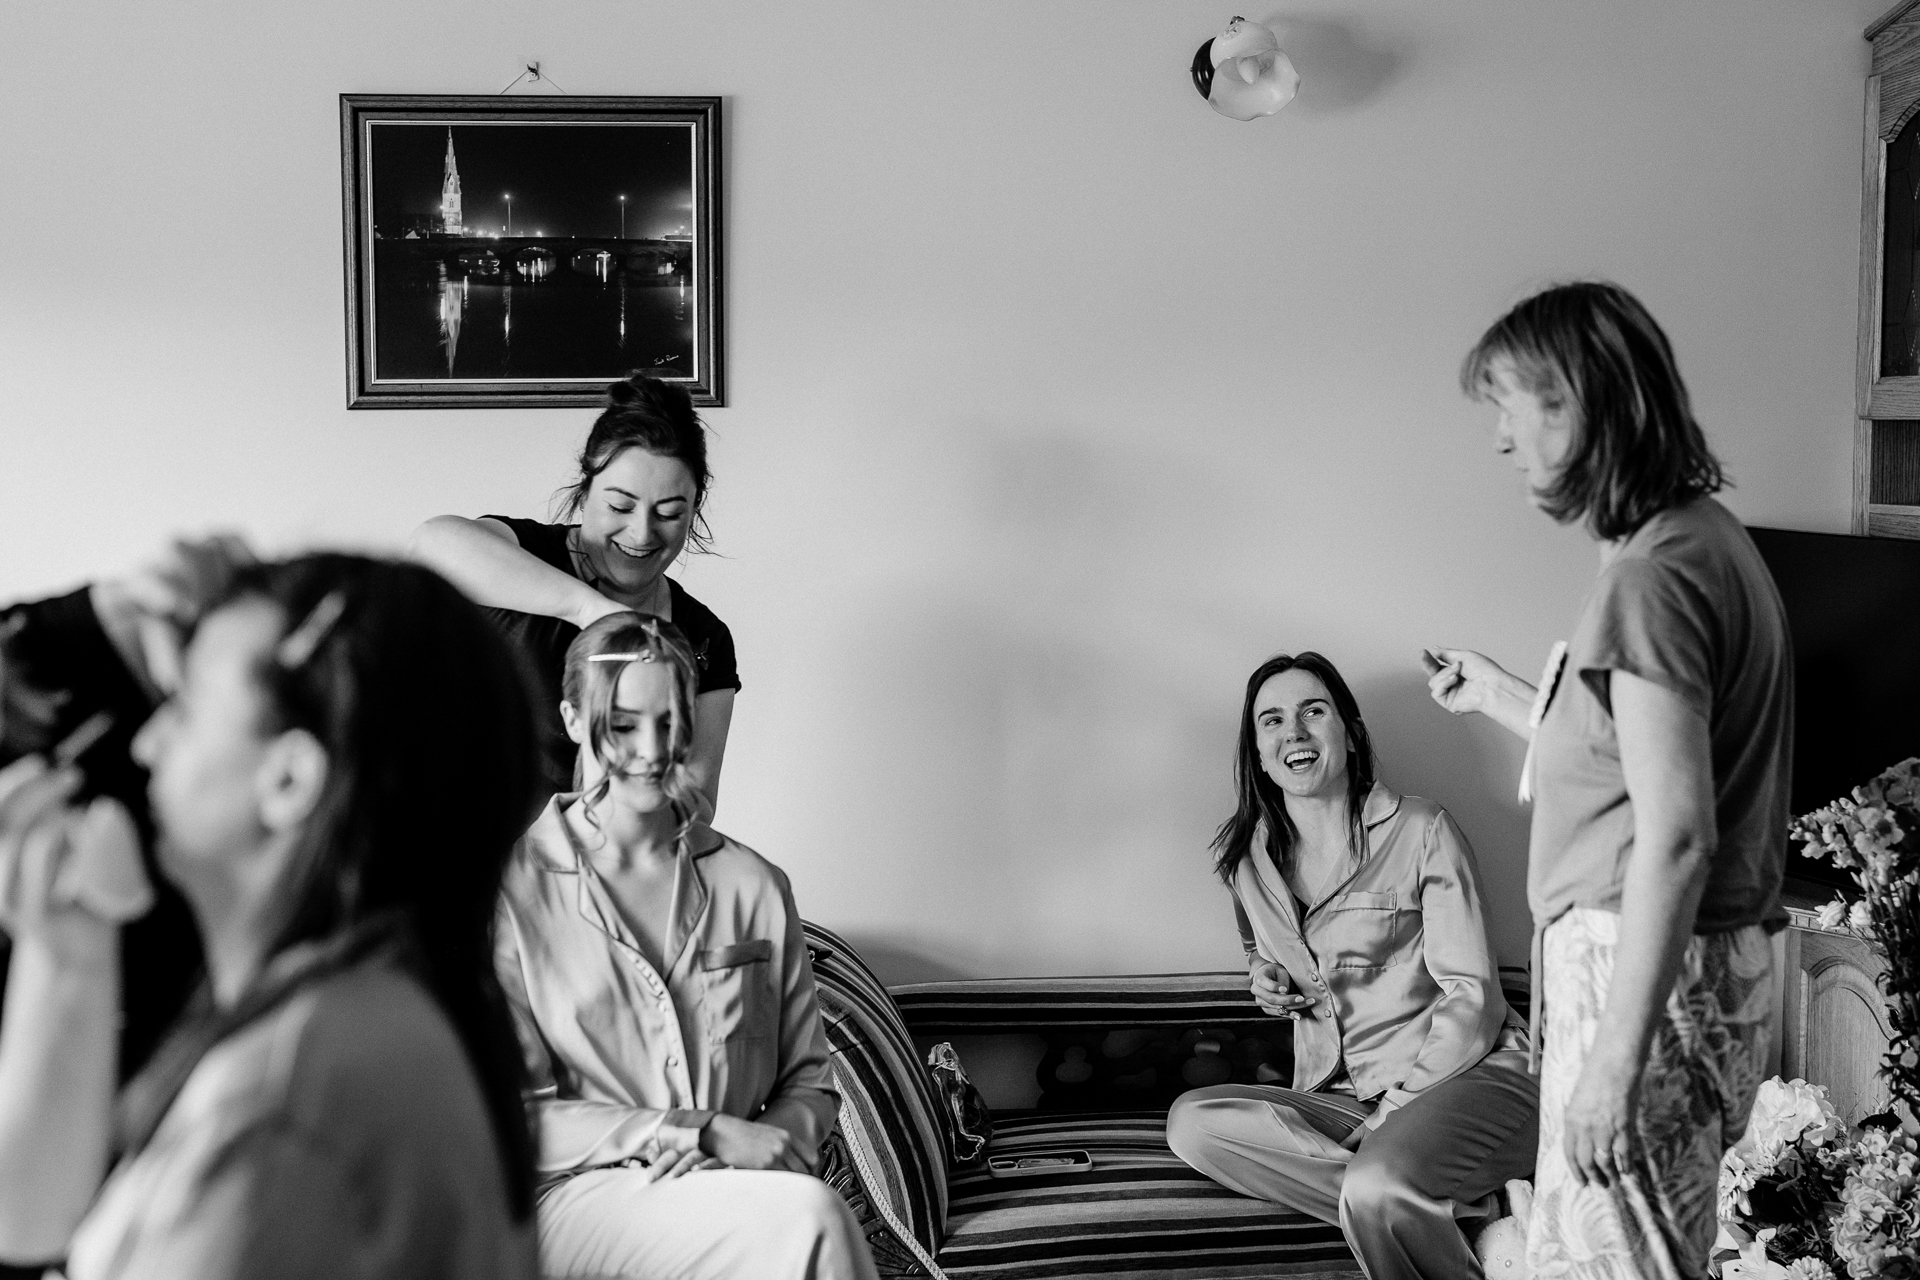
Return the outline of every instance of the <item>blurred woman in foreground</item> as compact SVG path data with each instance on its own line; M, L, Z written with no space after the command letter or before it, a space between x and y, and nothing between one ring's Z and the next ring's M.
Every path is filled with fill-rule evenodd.
M209 982L113 1108L117 920L138 912L144 887L129 825L110 800L81 811L66 803L80 779L30 757L0 776L0 916L15 945L0 1044L0 1258L22 1264L67 1257L69 1277L532 1277L531 1155L513 1027L490 966L489 926L505 861L536 784L529 699L510 655L475 607L429 570L338 554L239 568L192 627L178 685L135 740L147 768L162 869L190 901L204 945Z

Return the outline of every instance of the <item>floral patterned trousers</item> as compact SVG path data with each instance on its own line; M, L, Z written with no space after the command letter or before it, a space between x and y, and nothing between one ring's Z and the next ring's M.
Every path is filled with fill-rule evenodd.
M1539 1280L1685 1280L1705 1275L1716 1224L1716 1188L1721 1155L1742 1133L1764 1070L1773 987L1773 952L1761 926L1691 938L1681 971L1656 1030L1639 1091L1628 1166L1609 1188L1575 1181L1563 1150L1563 1116L1599 1024L1613 975L1619 916L1609 911L1576 908L1559 917L1543 934L1544 1041L1536 1186L1528 1239L1528 1267Z

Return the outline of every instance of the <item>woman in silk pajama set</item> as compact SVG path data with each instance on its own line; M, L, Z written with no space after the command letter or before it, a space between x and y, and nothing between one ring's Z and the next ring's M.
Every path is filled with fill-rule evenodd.
M1190 1091L1175 1102L1168 1120L1168 1144L1187 1162L1225 1186L1338 1224L1371 1280L1480 1276L1481 1271L1458 1222L1488 1212L1505 1181L1531 1174L1536 1140L1537 1090L1527 1068L1525 1031L1503 997L1482 916L1473 854L1450 814L1429 800L1397 794L1375 780L1370 742L1351 691L1325 657L1306 653L1269 659L1249 680L1236 762L1240 812L1221 828L1219 869L1232 891L1255 994L1268 1012L1295 1018L1293 1087L1224 1085Z
M621 612L588 626L568 649L563 720L582 748L583 792L555 796L529 830L508 871L496 933L496 965L526 1051L538 1130L538 1225L542 1274L551 1277L810 1280L872 1280L875 1268L845 1201L812 1174L839 1107L801 924L786 876L761 856L698 822L698 785L686 768L697 675L692 653L671 622Z

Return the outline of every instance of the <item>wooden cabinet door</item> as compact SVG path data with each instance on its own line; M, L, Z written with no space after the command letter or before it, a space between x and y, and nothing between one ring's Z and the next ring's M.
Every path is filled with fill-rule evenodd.
M1890 1094L1878 1071L1889 1043L1890 1028L1877 980L1884 966L1869 944L1849 935L1793 926L1788 931L1782 1074L1827 1086L1829 1098L1843 1121L1849 1125L1887 1108Z

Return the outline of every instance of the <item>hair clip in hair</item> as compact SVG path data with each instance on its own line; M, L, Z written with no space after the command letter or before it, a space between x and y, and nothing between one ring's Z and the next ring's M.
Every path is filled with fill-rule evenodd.
M284 668L296 671L308 662L339 621L345 610L346 602L342 593L337 590L329 593L319 601L300 624L280 641L275 650L275 661Z
M656 655L650 649L637 652L602 653L588 656L587 662L630 662L635 661L651 663L657 660Z

